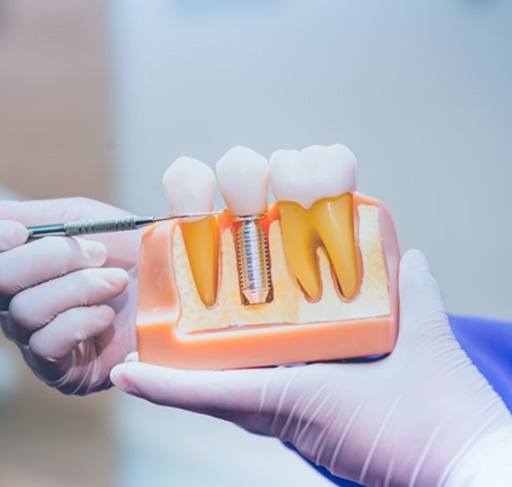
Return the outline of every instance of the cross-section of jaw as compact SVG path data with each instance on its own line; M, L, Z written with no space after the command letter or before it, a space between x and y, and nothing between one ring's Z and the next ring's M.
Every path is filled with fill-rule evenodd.
M180 214L208 212L213 210L216 184L214 172L204 163L195 159L187 157L180 157L168 168L164 175L163 181L165 193L173 214ZM180 226L192 274L199 295L202 301L208 308L216 304L218 283L218 262L219 258L217 221L214 216L181 222Z
M316 252L320 246L324 247L329 258L340 292L345 299L351 300L358 294L361 278L361 273L355 235L355 226L352 194L356 188L356 157L344 146L339 144L331 146L311 146L301 151L291 150L280 150L273 153L270 159L271 183L279 210L283 244L289 268L310 301L318 301L322 295L322 287Z
M398 284L399 250L392 218L380 201L356 193L356 159L343 145L326 147L315 146L299 151L279 151L273 154L269 165L265 158L246 148L237 147L227 152L217 165L217 181L228 207L220 216L184 223L165 222L148 228L142 242L139 269L137 332L140 360L150 363L189 369L225 369L311 362L383 355L392 352L398 329ZM164 184L173 213L208 211L212 209L215 180L212 170L198 161L181 157L166 173ZM278 203L267 210L267 184L269 178Z

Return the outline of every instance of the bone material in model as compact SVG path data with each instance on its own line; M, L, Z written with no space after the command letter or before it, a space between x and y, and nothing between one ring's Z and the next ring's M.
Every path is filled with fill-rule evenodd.
M208 212L213 211L216 186L215 174L205 163L189 157L179 157L166 171L163 178L164 189L172 214L179 214ZM191 270L199 296L205 306L210 307L214 305L217 297L218 277L218 233L216 219L211 217L199 217L182 221L179 226L181 230L186 249Z
M276 199L280 201L293 201L308 209L317 201L324 198L337 196L347 192L355 192L356 186L357 158L346 146L340 144L328 146L313 145L301 150L277 150L270 157L271 181L272 189Z
M325 248L336 276L337 285L343 298L350 300L356 296L360 285L360 269L356 245L353 216L353 193L356 188L356 157L344 146L339 144L326 147L317 145L308 147L301 151L293 150L278 150L272 154L270 163L272 188L278 204L283 243L291 271L304 291L308 299L315 302L321 299L322 288L317 259L317 250L321 245Z
M267 160L257 153L245 147L238 146L229 150L218 162L216 168L218 183L224 199L234 216L234 231L239 283L243 304L249 305L265 303L272 300L272 285L270 271L270 260L268 238L261 224L261 215L267 211L267 201L269 170ZM241 219L235 217L247 217Z

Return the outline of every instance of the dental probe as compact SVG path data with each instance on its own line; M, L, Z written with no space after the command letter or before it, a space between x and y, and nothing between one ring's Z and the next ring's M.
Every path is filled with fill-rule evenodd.
M35 239L50 236L65 236L69 237L82 235L117 232L135 230L155 223L179 219L186 219L216 215L221 213L225 210L219 210L217 211L185 214L160 217L147 217L131 216L107 219L97 220L75 221L66 223L50 224L27 227L29 234L29 239Z

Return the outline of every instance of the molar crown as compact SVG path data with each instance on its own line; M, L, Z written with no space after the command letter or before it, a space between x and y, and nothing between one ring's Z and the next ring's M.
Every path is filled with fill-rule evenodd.
M280 224L285 252L291 273L297 280L307 297L312 301L318 301L323 293L316 254L320 244L326 251L336 278L337 286L343 298L350 300L356 296L361 280L353 217L353 193L356 189L356 174L357 162L353 153L342 144L328 146L310 146L301 151L293 150L279 150L273 153L270 159L271 183L280 213Z
M307 209L320 199L337 196L346 192L354 192L356 188L356 182L357 160L354 154L345 146L341 144L328 146L313 145L305 148L301 151L295 150L277 150L270 156L271 184L277 201L294 201Z

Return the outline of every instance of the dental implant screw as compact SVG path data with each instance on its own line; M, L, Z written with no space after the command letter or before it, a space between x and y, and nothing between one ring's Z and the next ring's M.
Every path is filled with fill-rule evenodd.
M242 296L243 304L250 305L267 303L273 301L273 289L271 275L271 265L268 238L266 233L261 223L263 216L258 215L254 216L242 216L234 218L235 228L235 244L240 292Z

